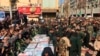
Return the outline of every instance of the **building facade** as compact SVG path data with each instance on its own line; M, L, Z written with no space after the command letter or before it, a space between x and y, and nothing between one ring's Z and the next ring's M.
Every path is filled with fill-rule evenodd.
M0 10L9 11L10 4L9 0L0 0Z
M93 17L100 17L100 0L70 0L70 9L71 15L78 16L76 15L81 16L86 16L91 15Z
M16 3L16 11L18 8L19 7L25 6L23 7L27 6L25 7L30 6L33 8L39 6L43 9L42 10L43 15L48 15L54 13L52 14L56 14L57 10L58 10L59 0L18 0ZM0 0L0 8L3 8L4 11L9 11L10 9L9 10L10 6L10 0Z
M55 17L59 6L59 0L42 0L42 4L41 2L42 6L42 10L44 17Z
M70 0L64 0L64 2L59 6L60 16L65 17L66 18L70 16Z

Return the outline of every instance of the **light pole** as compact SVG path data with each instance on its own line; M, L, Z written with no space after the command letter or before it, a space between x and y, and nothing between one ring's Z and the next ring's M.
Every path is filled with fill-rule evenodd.
M94 3L93 0L91 2L91 15L93 18L93 7Z
M12 14L14 4L15 6L14 2L15 4L17 0L9 0L9 5L10 3L9 7L10 17L12 20ZM12 3L13 3L13 4L12 5Z
M68 2L68 18L71 14L70 13L71 8L70 10L70 0Z
M10 19L12 19L12 8L10 4L9 9L10 15Z
M84 9L85 12L84 17L87 17L87 0L85 0Z

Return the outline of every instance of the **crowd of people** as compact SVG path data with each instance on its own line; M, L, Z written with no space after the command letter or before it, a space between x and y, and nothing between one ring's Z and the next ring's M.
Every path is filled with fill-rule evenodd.
M88 18L90 19L76 17L65 19L67 18L56 19L52 18L44 19L44 21L33 21L33 20L29 22L28 23L27 19L25 15L19 17L15 15L11 21L9 18L9 16L7 16L7 17L4 21L0 22L0 55L3 56L17 56L18 53L23 52L29 43L31 42L32 38L33 37L37 34L46 34L50 37L50 41L54 42L53 43L54 49L54 56L81 56L82 48L87 50L84 51L86 51L85 55L91 55L91 56L93 55L100 56L100 45L99 47L100 41L100 19ZM45 55L50 56L48 51L43 54L47 54ZM22 21L23 23L23 24L21 23Z
M21 24L21 22L17 16L14 16L13 19L10 19L9 14L4 20L0 22L0 56L16 56L19 54L17 53L23 52L28 45L32 39L30 34L31 32L30 33L31 29L26 23L26 21L23 21L24 24ZM26 19L24 18L23 18L24 20Z
M48 34L46 35L50 36L50 40L52 40L54 45L55 50L53 51L55 51L55 55L58 56L83 56L81 55L86 56L94 56L92 55L96 56L100 56L100 46L99 48L100 40L99 42L100 38L100 19L95 18L97 19L91 18L93 17L86 19L88 18L84 18L74 17L73 18L65 19L61 18L63 19L51 19L51 21L44 23L46 24L41 25L42 33L43 34ZM85 51L85 52L83 55L82 52L83 52Z

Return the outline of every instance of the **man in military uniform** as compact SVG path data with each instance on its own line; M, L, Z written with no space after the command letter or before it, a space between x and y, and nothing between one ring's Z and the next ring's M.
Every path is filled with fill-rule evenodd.
M58 56L69 56L69 49L68 49L71 45L69 39L66 37L62 37L59 42L59 44L58 48L59 48L58 52Z
M57 42L56 40L56 56L58 56L59 51L59 47L60 39L61 39L58 35L56 38Z

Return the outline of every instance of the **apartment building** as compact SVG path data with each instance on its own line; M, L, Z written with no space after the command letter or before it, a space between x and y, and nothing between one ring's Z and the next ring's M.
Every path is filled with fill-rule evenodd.
M70 7L71 11L70 9L71 15L72 15L76 16L80 14L82 15L80 16L86 16L90 15L94 17L100 17L100 0L70 0ZM80 7L79 8L79 6L80 6ZM83 6L83 7L82 8L82 6Z

